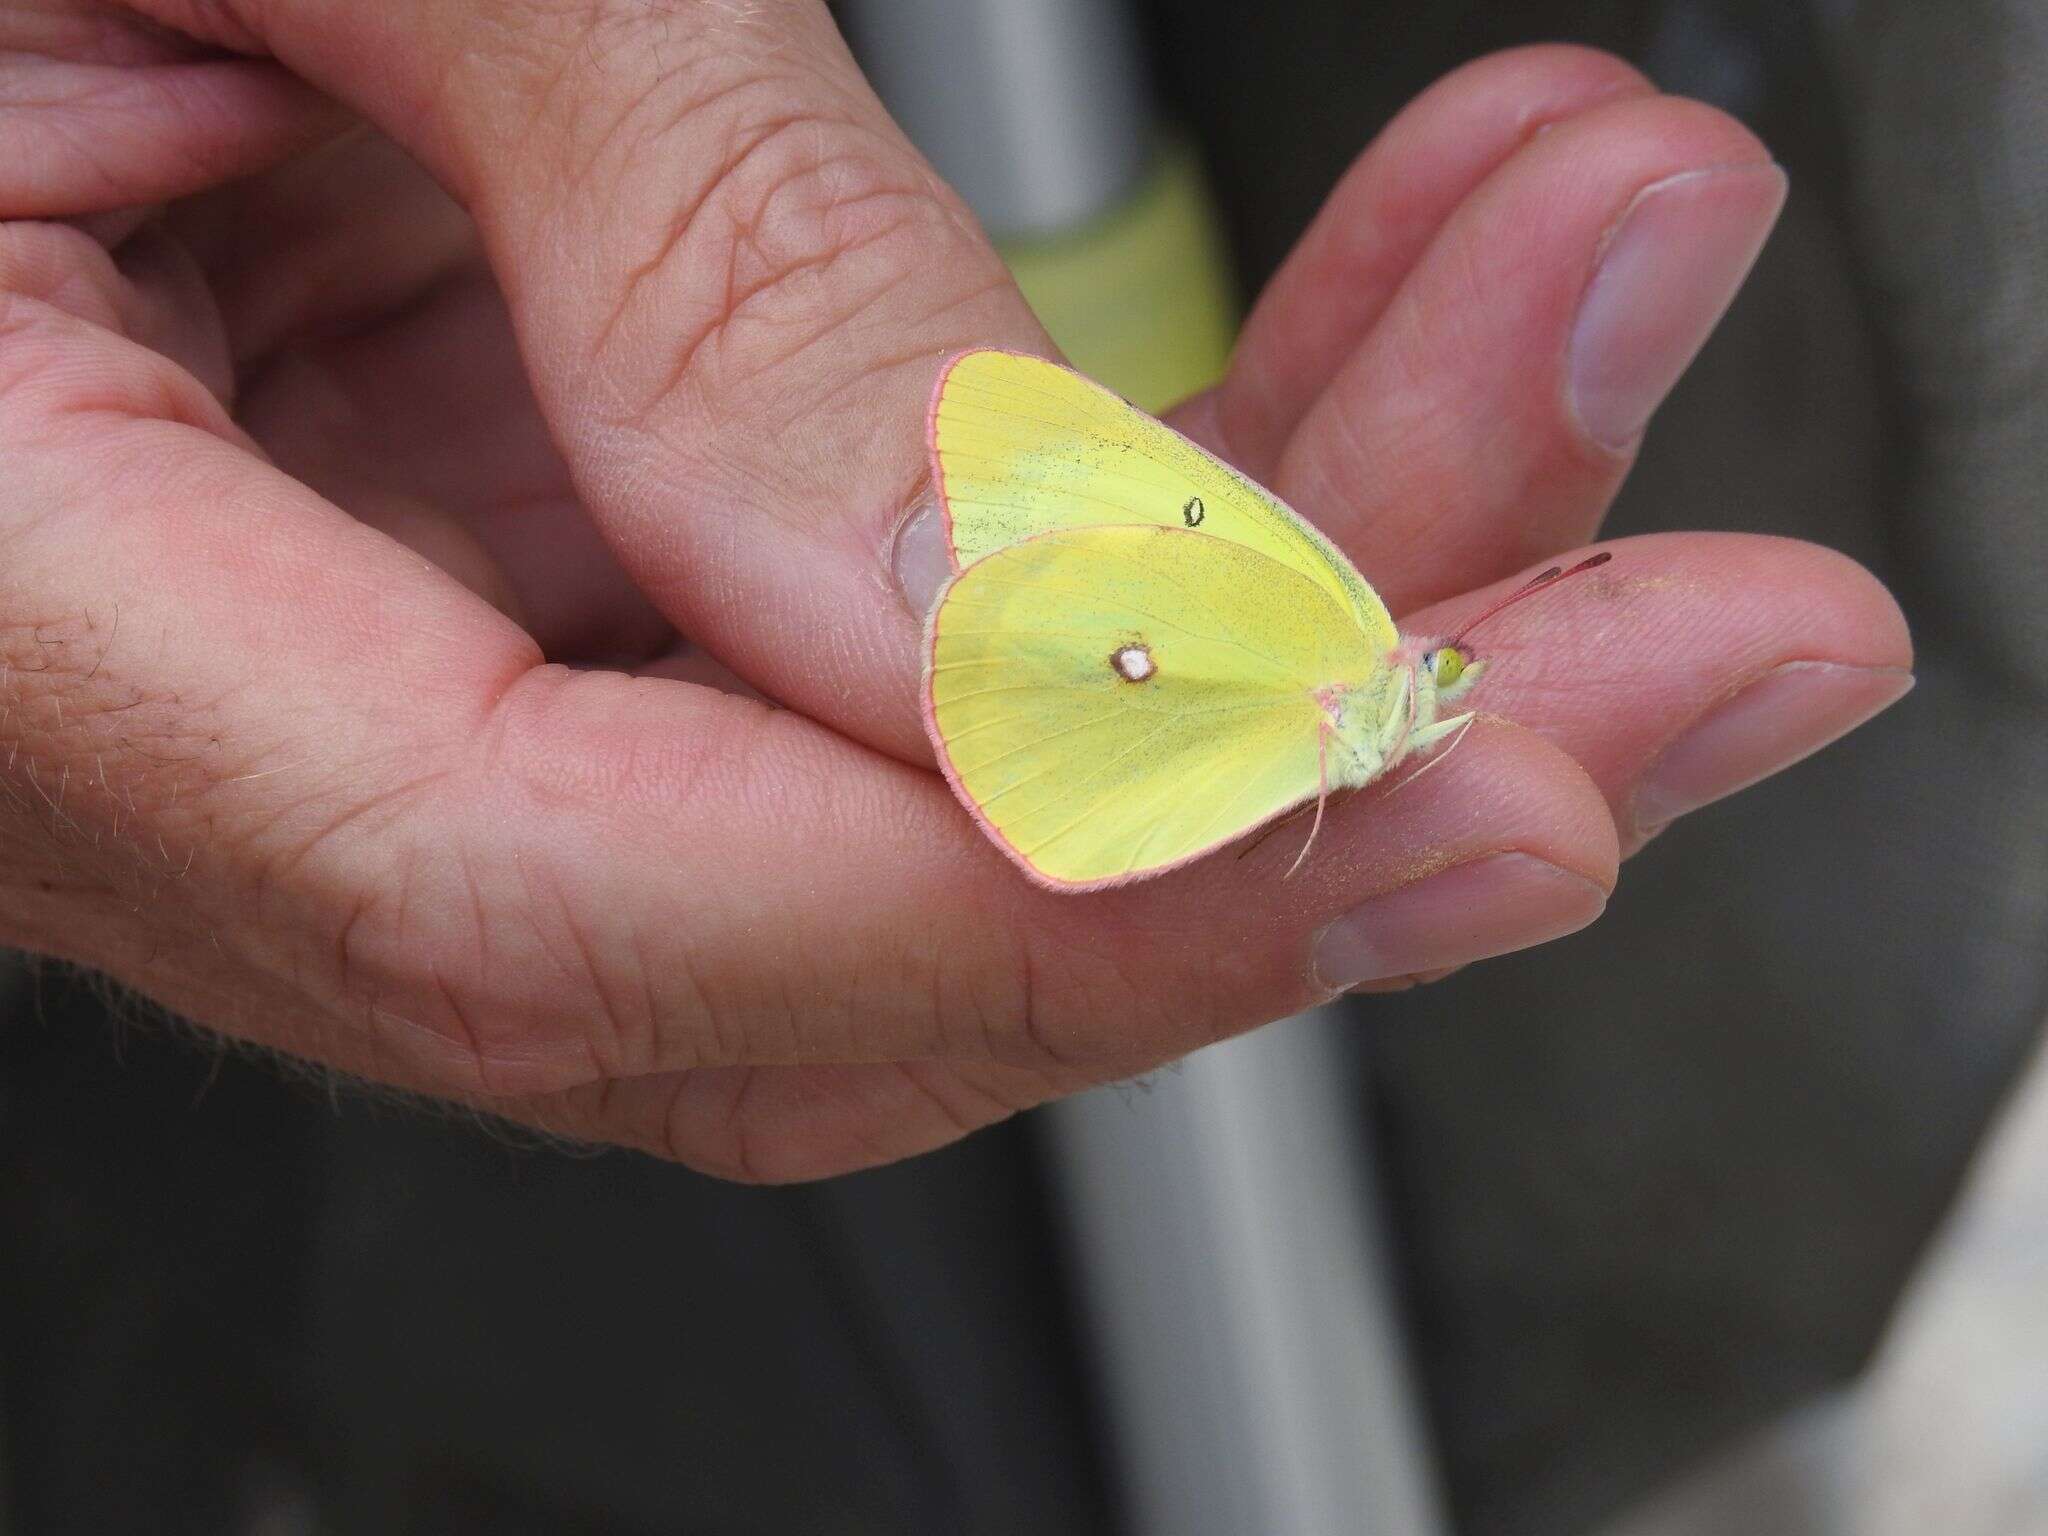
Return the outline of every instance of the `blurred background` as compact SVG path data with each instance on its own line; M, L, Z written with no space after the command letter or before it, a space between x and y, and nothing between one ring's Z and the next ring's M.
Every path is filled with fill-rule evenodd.
M1743 295L1657 420L1609 528L1723 528L1795 534L1850 552L1890 583L1914 623L1921 683L1908 702L1798 770L1677 824L1631 864L1605 920L1574 938L1220 1048L1155 1079L1009 1124L907 1165L793 1190L743 1190L629 1155L578 1156L257 1064L58 971L0 968L0 1532L470 1533L1371 1532L1394 1536L1663 1536L2048 1530L2048 1088L2027 1075L2048 1006L2048 327L2048 6L2028 0L1265 0L850 0L837 10L892 109L997 234L1034 303L1077 363L1151 406L1196 388L1222 363L1234 321L1354 155L1403 102L1457 63L1515 43L1563 38L1610 49L1752 124L1791 172L1792 202Z

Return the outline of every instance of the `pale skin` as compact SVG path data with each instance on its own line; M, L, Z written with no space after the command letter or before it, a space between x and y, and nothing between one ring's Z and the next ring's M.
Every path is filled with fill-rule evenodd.
M815 4L274 0L38 1L0 15L0 500L0 941L88 964L216 1030L372 1079L751 1180L815 1177L920 1152L1047 1099L1142 1070L1329 996L1317 936L1359 904L1492 853L1520 852L1568 874L1587 922L1646 833L1633 808L1646 771L1698 720L1786 661L1896 672L1911 654L1892 599L1850 561L1792 542L1695 534L1618 542L1613 566L1498 621L1472 729L1413 786L1333 798L1313 855L1289 878L1289 838L1086 898L1035 889L982 837L935 772L919 718L920 608L935 577L898 532L928 494L924 406L941 360L970 345L1050 350L973 221L896 133ZM1595 53L1546 47L1478 61L1424 94L1355 163L1255 308L1227 379L1171 419L1322 524L1416 635L1447 633L1490 596L1590 539L1635 450L1594 441L1560 381L1571 322L1604 239L1641 190L1685 171L1769 161L1749 131Z

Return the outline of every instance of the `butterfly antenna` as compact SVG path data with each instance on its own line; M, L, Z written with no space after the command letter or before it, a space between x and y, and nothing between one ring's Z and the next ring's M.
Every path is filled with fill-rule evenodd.
M1472 630L1508 607L1561 581L1604 565L1612 559L1612 552L1601 552L1582 561L1568 569L1554 566L1538 574L1464 623L1458 631L1446 644L1454 647L1461 646Z

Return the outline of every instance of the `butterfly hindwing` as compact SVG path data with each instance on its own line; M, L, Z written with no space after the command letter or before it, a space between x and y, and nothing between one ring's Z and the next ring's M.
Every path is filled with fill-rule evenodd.
M998 350L963 353L949 364L934 396L930 426L933 455L956 561L962 569L999 548L1057 529L1095 525L1146 524L1197 532L1245 547L1289 569L1333 598L1344 621L1386 651L1398 642L1395 626L1383 603L1327 539L1273 496L1184 437L1082 375L1040 358Z
M1183 526L1058 528L995 550L970 565L947 588L931 622L928 725L950 780L1003 847L1044 883L1066 887L1103 886L1177 864L1239 835L1318 792L1323 723L1313 689L1332 678L1369 676L1381 655L1327 588L1253 548Z

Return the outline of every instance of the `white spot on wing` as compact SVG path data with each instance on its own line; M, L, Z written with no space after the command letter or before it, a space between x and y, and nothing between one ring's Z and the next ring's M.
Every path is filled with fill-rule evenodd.
M1157 666L1148 648L1141 644L1124 646L1113 653L1111 660L1114 669L1126 682L1143 682L1155 674Z

